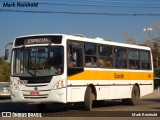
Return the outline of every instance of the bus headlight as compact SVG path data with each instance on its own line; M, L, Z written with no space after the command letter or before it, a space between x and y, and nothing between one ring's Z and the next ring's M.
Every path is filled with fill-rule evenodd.
M18 90L19 89L17 84L13 82L10 83L10 88L14 90Z
M60 89L64 87L65 85L64 86L64 81L62 80L60 80L55 84L54 89Z

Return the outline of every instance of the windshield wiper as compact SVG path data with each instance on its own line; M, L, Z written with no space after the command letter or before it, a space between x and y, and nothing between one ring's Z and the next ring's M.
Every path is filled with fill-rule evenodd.
M35 74L34 74L28 70L27 71L31 76L35 76Z

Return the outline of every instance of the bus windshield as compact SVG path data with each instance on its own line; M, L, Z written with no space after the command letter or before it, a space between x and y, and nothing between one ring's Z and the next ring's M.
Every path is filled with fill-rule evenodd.
M59 75L63 73L63 65L64 59L63 61L64 51L63 53L64 49L62 46L45 46L41 47L27 47L17 48L13 49L12 54L12 68L11 75L15 76L26 77L44 76L50 76Z

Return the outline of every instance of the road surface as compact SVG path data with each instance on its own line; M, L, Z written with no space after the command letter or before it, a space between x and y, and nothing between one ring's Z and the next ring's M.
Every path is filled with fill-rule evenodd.
M91 112L87 111L85 111L83 107L83 103L75 104L76 105L64 104L51 104L47 106L47 110L42 112L43 111L38 111L37 106L33 104L27 105L23 103L11 103L11 100L9 99L1 99L0 102L0 112L11 112L12 115L16 115L14 116L19 115L20 118L23 113L23 115L31 113L37 113L41 114L42 118L47 117L44 119L50 119L50 117L55 118L63 118L65 117L67 119L75 119L76 117L76 120L80 117L83 117L87 119L87 120L90 118L103 118L108 117L111 119L113 118L119 120L119 117L128 118L126 117L133 118L147 117L148 119L152 117L156 118L160 117L160 93L158 92L154 92L141 98L140 101L139 105L134 106L128 105L123 105L121 101L119 100L108 100L103 102L99 102L95 104L93 109ZM89 119L92 120L94 119Z

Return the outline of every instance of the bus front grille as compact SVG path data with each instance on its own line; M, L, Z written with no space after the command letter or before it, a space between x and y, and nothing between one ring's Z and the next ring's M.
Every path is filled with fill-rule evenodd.
M48 94L44 94L42 95L34 96L28 95L24 95L22 96L26 99L43 99L48 97Z
M22 94L25 99L41 99L48 98L50 92L51 91L47 90L42 91L44 90L40 91L24 91L23 89ZM35 93L35 94L32 93L36 92Z
M25 99L44 99L48 97L36 97L38 96L35 97L31 96L33 97L29 96L26 96L28 97L24 96Z

